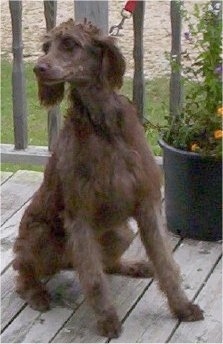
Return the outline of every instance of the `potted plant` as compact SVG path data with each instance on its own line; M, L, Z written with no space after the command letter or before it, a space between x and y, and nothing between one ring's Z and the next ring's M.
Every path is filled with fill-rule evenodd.
M203 240L220 240L222 236L222 122L223 109L222 104L222 52L221 47L222 23L220 14L221 10L220 2L211 3L203 5L196 5L194 14L196 18L195 24L188 23L189 31L185 33L185 38L189 40L193 51L199 51L196 59L191 59L189 52L182 53L181 69L185 92L180 113L167 117L167 124L164 128L160 142L163 152L165 188L165 201L167 224L169 229L183 237L188 237ZM185 11L183 17L187 20L191 20ZM180 67L176 65L174 68Z

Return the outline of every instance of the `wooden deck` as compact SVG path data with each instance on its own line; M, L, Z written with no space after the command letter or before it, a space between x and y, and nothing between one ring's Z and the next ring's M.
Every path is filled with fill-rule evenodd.
M124 342L133 343L137 342L158 343L170 342L179 343L211 343L222 342L222 278L221 243L202 242L190 240L182 240L171 235L171 241L175 258L180 265L184 279L183 284L189 297L199 303L205 312L205 321L193 323L181 323L172 317L167 307L166 300L152 280L145 280L116 276L108 276L114 303L123 322L123 332L120 338L111 342ZM1 343L45 343L54 342L58 343L91 342L110 342L107 338L99 337L96 333L94 318L91 310L86 303L81 292L77 276L70 272L62 272L46 283L52 296L52 309L45 313L40 313L31 309L14 293L14 272L11 266L12 254L11 248L16 237L20 219L34 192L40 184L42 177L42 172L19 171L15 173L2 173L1 178L2 205L1 232L1 325L2 332ZM131 257L145 254L137 237L126 254Z

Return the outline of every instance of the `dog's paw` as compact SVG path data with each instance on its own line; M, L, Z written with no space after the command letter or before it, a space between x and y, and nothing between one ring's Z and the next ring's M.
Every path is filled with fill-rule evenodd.
M149 278L154 276L154 271L153 267L150 262L144 261L138 261L140 262L135 262L131 264L129 264L129 271L128 275L133 277L140 278Z
M98 331L100 335L105 337L112 338L117 338L120 336L122 329L122 324L119 320L117 314L112 312L113 314L106 315L105 318L98 321L97 324Z
M119 262L118 262L114 265L110 267L107 267L105 271L108 273L113 274L118 274L126 276L128 276L136 278L149 278L154 276L154 269L151 263L152 262L144 261L131 261L123 260Z
M49 294L45 291L41 290L42 291L37 291L31 295L30 296L27 300L27 302L32 309L42 312L45 312L49 310L50 308L50 298Z
M204 318L203 314L203 310L197 305L192 303L188 303L185 307L180 310L179 309L176 313L177 318L181 321L189 322L203 320Z

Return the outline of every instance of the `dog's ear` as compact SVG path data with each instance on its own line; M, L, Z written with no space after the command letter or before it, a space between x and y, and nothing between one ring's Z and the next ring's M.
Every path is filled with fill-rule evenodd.
M115 44L115 39L111 37L107 37L105 38L97 40L99 45L102 49L102 64L101 77L109 84L111 88L119 88L122 86L124 73L125 73L125 66L126 68L125 60L122 54L119 49Z
M63 100L64 94L64 83L57 84L53 85L48 85L42 84L37 78L38 84L38 95L41 105L42 105L46 107L51 107L59 103Z

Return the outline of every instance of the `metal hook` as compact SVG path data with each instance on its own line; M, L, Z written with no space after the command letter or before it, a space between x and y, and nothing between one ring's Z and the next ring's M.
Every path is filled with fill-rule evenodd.
M124 17L123 16L119 24L118 25L114 25L110 28L109 33L110 35L115 36L120 36L122 35L118 32L122 29L123 29L123 24L126 18Z
M110 31L109 29L109 34L112 36L124 36L118 32L122 29L123 29L123 25L125 20L130 18L131 17L131 13L129 14L128 15L126 10L122 9L121 14L122 18L119 24L117 25L115 25L111 26Z

